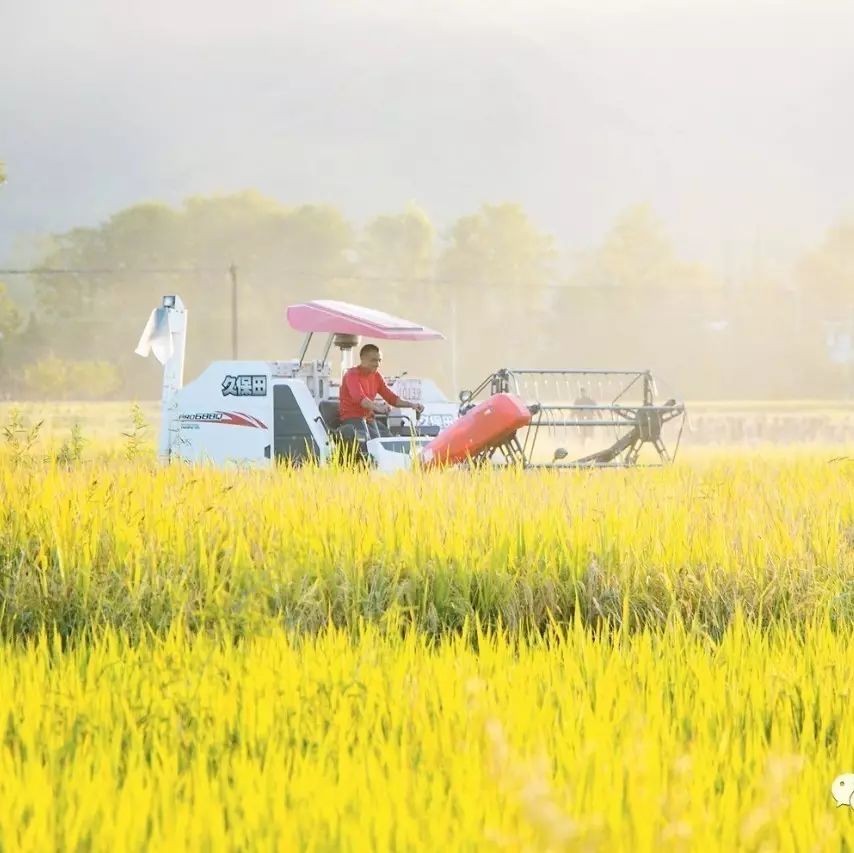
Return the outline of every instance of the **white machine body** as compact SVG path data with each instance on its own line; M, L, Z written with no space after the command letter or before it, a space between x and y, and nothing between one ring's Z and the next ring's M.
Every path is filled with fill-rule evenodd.
M269 467L279 460L328 462L332 449L332 433L336 425L340 376L333 379L328 353L335 333L331 333L322 359L307 361L308 338L300 358L283 361L215 361L194 380L184 386L183 379L188 313L179 296L165 296L161 307L153 311L135 352L146 357L151 351L164 367L159 457L163 464L173 460L227 466ZM387 380L393 391L401 398L420 402L426 407L418 423L442 429L454 421L458 414L457 405L446 398L431 379L403 376ZM380 471L387 472L410 468L419 448L429 441L430 437L402 436L369 440L365 447ZM414 412L392 409L387 423L393 429L404 423L414 423ZM342 350L342 373L353 353ZM394 338L394 332L386 332L378 337ZM354 306L346 306L354 311L371 311ZM388 316L370 312L371 318Z

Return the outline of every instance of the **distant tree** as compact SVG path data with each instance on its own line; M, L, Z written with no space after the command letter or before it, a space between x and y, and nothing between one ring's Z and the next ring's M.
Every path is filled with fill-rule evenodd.
M854 218L841 221L829 229L820 246L805 255L797 265L796 278L802 292L814 295L828 304L848 308L854 303Z
M360 268L366 274L383 278L390 282L399 282L423 279L432 275L435 261L434 252L435 230L427 214L415 205L409 204L404 212L394 215L382 215L375 218L365 227L359 250Z
M122 383L121 373L114 364L106 361L85 361L70 363L68 371L68 382L76 399L85 400L97 400L109 397L117 391Z
M627 209L620 214L601 246L589 253L583 258L571 278L571 284L595 287L649 288L690 286L711 281L709 274L699 266L679 261L662 221L648 205L637 205Z
M538 328L545 311L544 299L545 289L554 279L555 250L553 237L537 229L520 205L516 204L484 205L477 213L460 218L450 229L448 244L439 261L440 292L445 307L442 328L449 331L456 342L456 374L459 383L467 385L482 378L484 373L505 363L515 349L524 352L523 359L527 361L540 344Z
M82 400L98 400L110 396L121 386L121 376L116 366L110 362L100 361L66 361L52 354L26 367L24 371L24 389L46 399L59 400L77 399Z
M255 191L245 191L227 195L192 196L185 201L180 219L180 228L183 234L183 258L188 265L226 268L233 262L246 266L261 261L270 254L280 222L288 215L288 209L280 203Z
M484 205L478 213L460 219L451 227L449 244L440 260L440 277L462 286L468 285L480 289L482 296L511 288L525 288L529 297L552 280L555 255L553 236L541 232L534 226L521 206L517 204Z
M358 249L358 272L362 278L354 282L350 292L359 295L359 301L372 302L387 310L414 318L424 318L432 314L436 306L436 290L432 281L435 270L435 231L428 214L411 203L402 213L377 216L364 227Z
M0 160L0 184L5 183L6 179L6 173L5 164Z
M290 208L253 190L230 195L190 197L185 203L181 215L185 261L190 265L226 269L233 261L247 275L265 279L271 292L281 292L283 284L294 280L324 282L351 271L347 253L353 247L354 237L351 226L337 209L328 205L301 205Z
M22 390L23 369L49 351L50 341L48 337L42 334L42 329L34 313L30 312L28 319L14 332L4 337L0 343L0 381L6 394L13 396Z
M323 205L303 205L292 210L281 220L271 236L277 242L278 250L270 259L295 278L310 278L317 282L323 282L351 273L351 264L346 255L353 248L354 236L351 226L336 208Z
M9 296L5 285L0 281L0 335L5 338L13 334L19 330L22 319L20 312L13 301Z
M99 228L77 228L54 237L45 257L38 265L48 268L93 271L76 276L35 276L37 303L47 318L59 321L76 320L101 316L118 318L122 314L136 312L149 303L153 292L151 276L138 276L139 269L164 269L186 266L179 214L167 205L153 202L136 205L116 213ZM85 337L91 333L86 327L82 332ZM65 333L71 335L71 329L66 326Z
M149 305L152 296L179 283L186 298L211 309L215 304L226 305L228 268L231 262L262 279L272 295L281 291L283 277L325 281L350 271L346 255L354 239L349 225L339 212L332 207L304 205L290 210L256 193L246 192L229 196L193 197L178 211L160 203L139 204L119 212L98 228L78 229L56 236L53 247L40 266L112 271L71 282L54 276L37 279L38 301L47 314L56 317L79 316L96 297L101 306L119 307L124 313L136 303ZM180 271L190 268L210 272L206 275L184 275ZM221 290L211 293L211 285L215 279ZM152 276L151 271L164 270L162 276Z
M26 390L48 399L57 400L67 400L70 394L68 363L52 355L26 367L24 371L24 386Z
M10 345L14 344L16 333L20 330L22 319L21 314L13 300L9 296L5 285L0 282L0 367L4 368L4 384L8 385L9 377L8 368L11 361L9 357Z
M334 295L341 289L336 282L352 270L347 255L354 242L351 226L334 207L305 205L290 209L253 191L224 196L192 197L177 209L158 203L142 203L118 212L97 228L76 229L54 236L38 266L89 271L79 275L36 275L34 282L39 319L52 333L51 349L61 358L118 359L124 376L135 389L140 382L153 382L151 370L131 351L148 314L164 293L179 292L192 313L191 346L188 350L188 373L226 354L230 337L231 311L229 265L237 264L241 355L281 352L285 304L315 295Z
M854 337L854 325L851 318L854 307L854 217L842 219L829 228L820 244L806 254L795 264L794 279L796 286L796 330L788 336L778 325L775 333L790 345L788 363L792 362L792 351L798 352L797 366L801 377L800 388L814 395L837 395L849 397L852 392L851 342Z

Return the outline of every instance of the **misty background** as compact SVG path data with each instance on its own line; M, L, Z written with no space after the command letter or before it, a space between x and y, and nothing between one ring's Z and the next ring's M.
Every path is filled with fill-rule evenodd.
M452 394L500 366L650 368L685 399L850 398L854 318L854 115L849 108L854 72L854 5L841 2L712 3L468 2L257 3L147 2L118 7L104 0L0 2L0 153L7 177L0 194L0 378L7 397L157 398L161 374L131 353L149 312L163 292L181 292L190 310L187 377L231 352L229 265L236 264L240 297L240 358L290 358L299 340L284 324L285 305L306 298L335 297L399 313L444 330L448 343L388 347L387 367L432 375ZM79 270L61 275L17 273L31 268Z

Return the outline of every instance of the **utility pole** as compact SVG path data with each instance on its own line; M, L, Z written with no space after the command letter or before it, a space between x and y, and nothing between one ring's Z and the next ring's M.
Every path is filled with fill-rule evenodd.
M229 271L231 282L231 327L232 349L232 359L237 361L238 355L238 310L237 287L237 268L233 261L229 267Z

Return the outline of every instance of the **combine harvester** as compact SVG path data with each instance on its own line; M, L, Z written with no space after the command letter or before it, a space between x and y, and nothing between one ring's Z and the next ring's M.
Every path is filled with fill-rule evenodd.
M179 296L168 294L151 314L135 352L143 357L152 352L164 367L159 458L164 463L175 460L268 467L277 461L328 463L338 445L350 447L382 472L411 469L415 461L426 467L473 463L535 467L595 467L637 464L640 447L647 442L657 449L660 464L671 460L662 441L662 425L682 414L685 408L671 399L661 407L653 403L654 384L648 372L622 373L607 371L497 371L472 392L460 393L460 405L447 399L432 380L402 375L388 381L397 396L422 402L425 411L416 422L394 408L381 423L389 435L360 443L338 423L339 378L352 364L361 339L411 341L442 340L444 335L422 325L367 308L331 300L316 300L287 307L287 319L292 328L306 334L298 357L287 361L219 361L211 363L199 377L185 386L183 382L188 312ZM602 450L572 460L566 447L555 447L549 461L536 461L537 435L544 431L553 439L559 428L584 436L605 426L620 433ZM627 378L625 390L608 404L597 404L585 397L572 403L538 396L541 390L586 380L595 375L601 390L603 379ZM306 358L315 334L326 335L319 359ZM340 352L340 373L333 377L330 353L334 345ZM632 403L629 394L636 386L643 389L641 403ZM487 389L490 396L478 403L475 399Z

